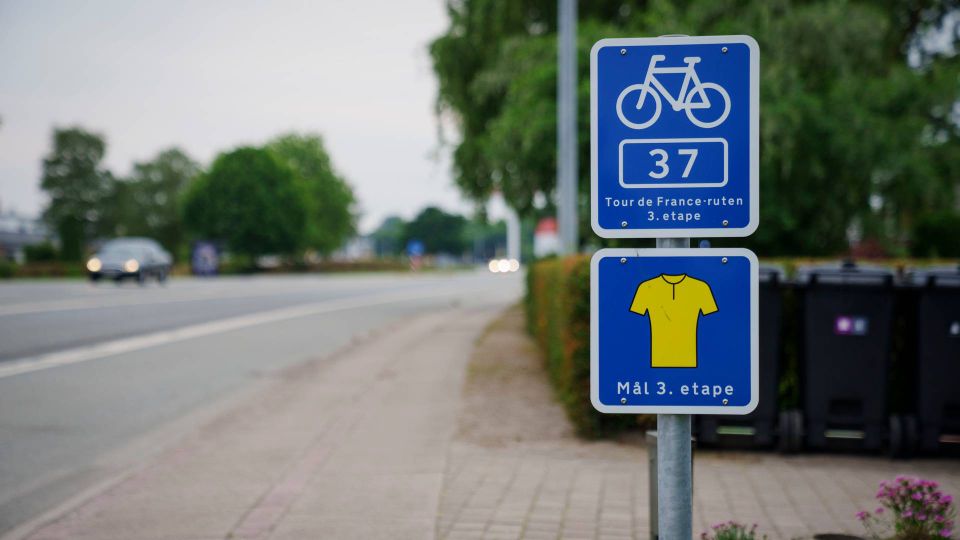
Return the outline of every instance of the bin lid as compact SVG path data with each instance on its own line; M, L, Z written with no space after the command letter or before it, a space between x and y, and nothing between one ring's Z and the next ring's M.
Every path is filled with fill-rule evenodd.
M759 265L758 271L759 275L759 281L762 283L767 283L771 282L775 283L781 281L785 273L783 267L780 265L764 263Z
M801 284L811 284L815 283L837 285L870 286L892 285L895 275L894 271L888 268L876 265L865 265L857 264L851 261L846 261L841 263L833 263L800 267L797 271L797 282Z
M960 265L955 266L939 266L924 268L917 268L909 269L905 275L905 279L906 283L916 286L951 287L960 287Z

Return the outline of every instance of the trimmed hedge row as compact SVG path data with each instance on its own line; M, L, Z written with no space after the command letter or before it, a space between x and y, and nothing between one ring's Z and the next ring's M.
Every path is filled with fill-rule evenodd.
M608 436L638 426L638 416L602 414L594 409L590 401L590 257L576 255L570 257L538 261L528 269L527 280L526 309L528 329L545 353L546 366L554 391L580 436L591 438ZM641 415L639 419L642 425L653 425L653 417Z
M25 264L19 264L0 258L0 279L15 278L51 278L74 277L82 277L86 275L86 271L82 264L58 261L49 261L29 262Z

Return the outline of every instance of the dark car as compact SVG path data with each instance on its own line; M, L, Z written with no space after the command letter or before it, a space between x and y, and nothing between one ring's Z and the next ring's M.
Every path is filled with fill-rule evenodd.
M102 278L109 278L118 281L128 277L135 279L141 284L151 277L155 278L160 282L164 282L170 271L172 262L171 256L156 241L146 238L118 238L105 243L95 255L89 259L86 266L91 280L96 281Z

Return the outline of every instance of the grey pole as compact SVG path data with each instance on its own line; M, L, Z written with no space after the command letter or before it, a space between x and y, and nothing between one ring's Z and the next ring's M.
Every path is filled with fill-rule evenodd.
M557 201L558 223L562 253L575 253L578 249L577 182L577 60L576 56L577 16L577 0L558 0L558 47L557 126L558 136L557 159Z
M692 482L691 437L691 416L676 414L657 414L657 471L659 540L692 540ZM656 248L687 248L690 242L688 238L666 238L656 240Z

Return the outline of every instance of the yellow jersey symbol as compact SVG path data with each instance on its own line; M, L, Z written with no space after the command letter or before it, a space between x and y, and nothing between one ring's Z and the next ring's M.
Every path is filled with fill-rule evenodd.
M641 283L638 287L631 305L630 311L649 318L651 338L651 368L670 367L697 368L697 328L700 315L707 315L717 312L718 308L709 285L705 282L684 274L676 275L663 274Z

